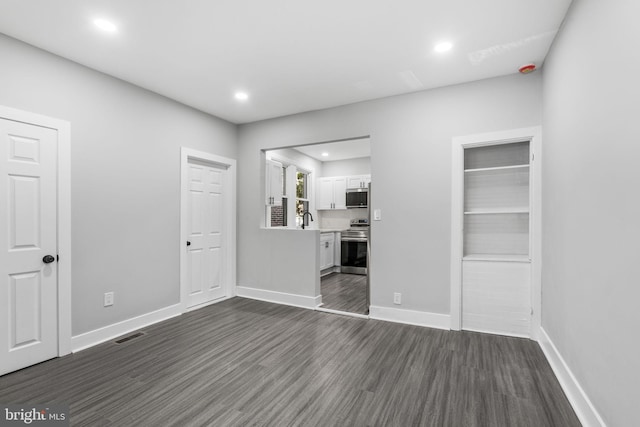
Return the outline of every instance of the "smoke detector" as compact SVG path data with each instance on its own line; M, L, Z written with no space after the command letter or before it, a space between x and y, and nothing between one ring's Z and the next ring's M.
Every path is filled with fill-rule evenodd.
M536 66L534 63L530 63L522 66L518 69L519 72L523 74L528 74L536 70Z

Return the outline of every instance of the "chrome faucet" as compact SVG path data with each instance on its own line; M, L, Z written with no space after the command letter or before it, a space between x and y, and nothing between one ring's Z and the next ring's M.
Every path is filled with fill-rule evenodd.
M312 214L308 211L306 211L302 213L302 223L301 227L304 231L305 227L305 215L309 215L311 223L312 222L314 221L313 218Z

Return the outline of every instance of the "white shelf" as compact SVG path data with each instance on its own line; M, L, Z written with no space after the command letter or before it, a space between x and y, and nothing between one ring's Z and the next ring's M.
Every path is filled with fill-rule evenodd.
M524 207L522 208L500 208L484 209L480 209L469 211L464 212L465 215L476 215L499 214L529 214L529 208Z
M492 145L465 149L464 160L464 169L467 170L500 168L505 167L521 165L528 165L530 161L529 141L522 141L513 143Z
M511 165L507 166L491 167L484 168L466 169L463 171L466 173L478 172L491 171L505 170L514 169L521 169L528 168L531 166L528 164L524 164L520 165Z
M527 263L531 261L528 255L492 254L470 254L463 257L463 261L480 261L503 262L523 262Z

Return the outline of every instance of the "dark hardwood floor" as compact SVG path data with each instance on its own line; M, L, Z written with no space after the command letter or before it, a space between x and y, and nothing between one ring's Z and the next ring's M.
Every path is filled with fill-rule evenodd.
M145 335L120 345L109 342L75 354L50 361L0 377L0 403L60 403L69 405L72 426L398 426L536 426L580 426L537 343L529 340L466 332L453 332L342 316L239 298L234 298L143 329Z
M321 277L321 283L322 307L335 310L361 314L367 314L368 308L366 302L366 276L362 275L335 273Z

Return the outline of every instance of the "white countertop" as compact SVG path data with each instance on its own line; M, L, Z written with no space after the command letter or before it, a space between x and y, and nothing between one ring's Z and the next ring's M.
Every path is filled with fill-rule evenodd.
M328 233L343 232L349 228L339 228L334 229L330 228L317 229L319 228L306 227L304 230L299 227L298 228L276 227L260 227L261 229L266 230L270 230L293 231L310 231L324 233Z

